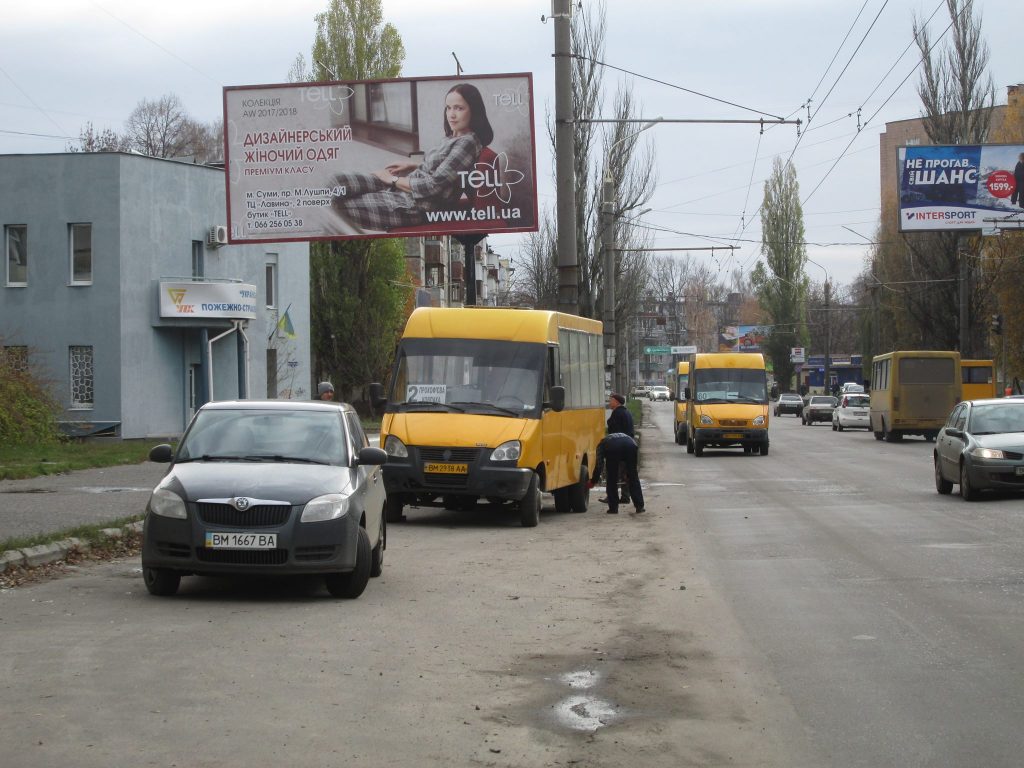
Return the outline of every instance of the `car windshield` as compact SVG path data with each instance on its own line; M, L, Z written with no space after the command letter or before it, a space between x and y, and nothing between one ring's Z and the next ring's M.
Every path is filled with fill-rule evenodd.
M201 410L183 438L177 454L177 461L273 461L346 465L349 460L341 410L321 411L297 411L244 409L232 410Z
M802 399L797 395L785 395L785 394L781 396L781 400L796 402Z
M812 405L826 405L831 406L835 404L835 400L831 397L821 396L815 396L811 398L810 403Z
M471 412L502 416L540 415L545 349L543 344L473 339L413 339L402 340L389 399L389 410L405 411Z
M969 431L974 435L997 434L1019 432L1024 432L1024 401L1019 404L1013 403L986 405L974 407L971 417Z
M861 395L852 395L845 398L845 407L869 407L870 403L869 397Z

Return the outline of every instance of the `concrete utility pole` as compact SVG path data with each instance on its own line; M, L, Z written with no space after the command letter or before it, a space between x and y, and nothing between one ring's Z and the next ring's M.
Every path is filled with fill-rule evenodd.
M604 281L603 292L603 311L602 315L605 357L605 370L611 375L608 384L613 390L622 388L621 383L616 381L615 373L616 367L616 351L615 297L616 241L615 229L616 209L616 186L610 172L606 172L603 184L603 201L601 207L601 215L603 220L602 235Z
M824 373L824 394L831 394L830 377L831 332L830 313L830 281L826 278L824 289L825 301L825 325L826 327Z
M552 0L555 44L555 98L557 261L559 280L558 306L560 311L578 314L578 260L576 230L575 169L575 141L572 84L571 15L572 0Z

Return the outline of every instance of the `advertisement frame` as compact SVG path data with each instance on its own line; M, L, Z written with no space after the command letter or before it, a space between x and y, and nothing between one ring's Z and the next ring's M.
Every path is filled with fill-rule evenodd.
M533 75L512 73L224 86L223 92L224 146L228 242L232 244L350 240L381 238L536 232L539 227ZM491 134L475 159L467 143L450 134L445 108L452 86L466 83L478 92Z
M994 231L993 223L984 220L1024 213L1024 190L1015 188L1014 168L1024 150L1023 144L1004 143L998 144L946 145L903 145L896 147L896 196L900 232L955 231ZM1014 196L1020 203L1010 202Z

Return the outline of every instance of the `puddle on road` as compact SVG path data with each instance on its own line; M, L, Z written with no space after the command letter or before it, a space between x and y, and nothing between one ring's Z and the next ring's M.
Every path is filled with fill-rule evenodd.
M609 725L621 715L613 704L592 694L574 694L560 701L554 707L554 717L560 725L578 731L592 732ZM576 691L582 691L594 688L602 681L602 675L594 670L584 669L562 674L558 678L559 682Z
M556 716L562 725L575 730L592 732L611 723L616 717L616 710L610 703L593 697L580 695L567 698L556 705Z

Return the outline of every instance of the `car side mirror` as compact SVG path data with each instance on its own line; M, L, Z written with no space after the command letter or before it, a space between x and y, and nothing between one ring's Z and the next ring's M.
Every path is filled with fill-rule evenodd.
M149 453L149 460L153 462L162 463L170 463L173 459L174 452L172 446L168 444L159 444L151 449Z
M375 409L379 409L383 407L387 404L387 400L384 389L383 384L379 383L371 383L369 386L369 397L371 405Z
M963 431L954 427L947 427L944 431L946 435L962 439L964 435Z
M364 447L360 449L357 458L357 465L382 465L387 463L388 459L388 455L383 449L375 447Z
M550 389L550 401L543 404L545 408L549 408L556 412L561 412L565 406L565 388L562 386L552 386Z

